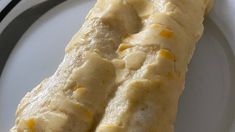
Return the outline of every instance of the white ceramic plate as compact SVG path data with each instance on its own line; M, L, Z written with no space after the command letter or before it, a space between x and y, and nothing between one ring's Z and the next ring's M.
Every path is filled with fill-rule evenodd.
M189 68L185 91L180 101L179 111L177 116L176 127L176 132L235 132L235 126L233 124L235 113L235 65L234 61L235 41L235 18L233 13L235 12L235 0L219 0L215 2L215 7L212 12L209 19L205 21L205 33L199 43L195 54ZM28 29L17 44L9 58L0 79L0 132L7 132L14 122L14 113L21 98L44 78L50 76L56 69L58 65L62 60L64 53L64 49L67 43L75 32L77 32L84 20L85 15L93 5L95 1L70 0L59 5L45 14Z

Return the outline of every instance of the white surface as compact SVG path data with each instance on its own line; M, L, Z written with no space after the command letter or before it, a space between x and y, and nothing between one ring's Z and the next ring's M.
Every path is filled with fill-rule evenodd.
M0 79L0 131L6 132L14 124L14 113L17 105L22 97L44 78L50 76L56 69L63 57L65 46L72 36L79 28L83 22L86 14L94 2L69 1L58 6L47 13L36 22L24 35L12 53L7 63L1 78ZM232 77L235 73L234 72L232 63L234 58L229 52L228 45L218 31L215 26L208 22L205 29L205 34L199 44L191 64L190 64L185 91L180 102L179 113L177 117L176 128L176 132L226 132L230 129L234 114L234 109L235 103L233 103L234 96L233 89L235 86ZM213 20L219 25L230 44L235 49L234 39L235 37L235 20L232 14L233 9L231 3L234 0L218 0L212 15ZM230 13L225 11L231 11Z
M231 46L235 54L235 43L234 45L235 39L235 19L234 15L235 11L235 0L216 0L215 4L214 9L211 14L211 15L213 19L223 32L225 36L226 36L228 40L231 44L230 46Z

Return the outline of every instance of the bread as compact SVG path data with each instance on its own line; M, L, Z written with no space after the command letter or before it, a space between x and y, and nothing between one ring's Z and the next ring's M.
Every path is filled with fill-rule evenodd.
M15 126L10 130L13 132L85 132L91 131L102 132L173 132L175 118L177 111L178 100L184 89L185 77L187 70L187 66L191 59L196 43L201 36L203 31L203 24L204 16L208 11L211 6L211 0L182 0L178 1L174 0L98 0L94 7L87 16L85 22L80 30L71 40L66 48L66 53L63 61L58 68L54 75L43 81L23 98L17 109Z

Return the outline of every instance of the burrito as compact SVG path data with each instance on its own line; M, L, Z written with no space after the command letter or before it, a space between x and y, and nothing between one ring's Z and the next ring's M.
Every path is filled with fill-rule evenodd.
M173 132L179 98L183 91L187 69L187 66L191 59L197 42L200 38L203 32L203 23L204 17L212 7L212 0L97 0L97 2L87 15L84 23L80 30L76 33L67 46L65 50L65 57L54 74L50 77L44 80L23 98L17 108L15 124L11 130L13 132L88 132L92 131L97 132Z

